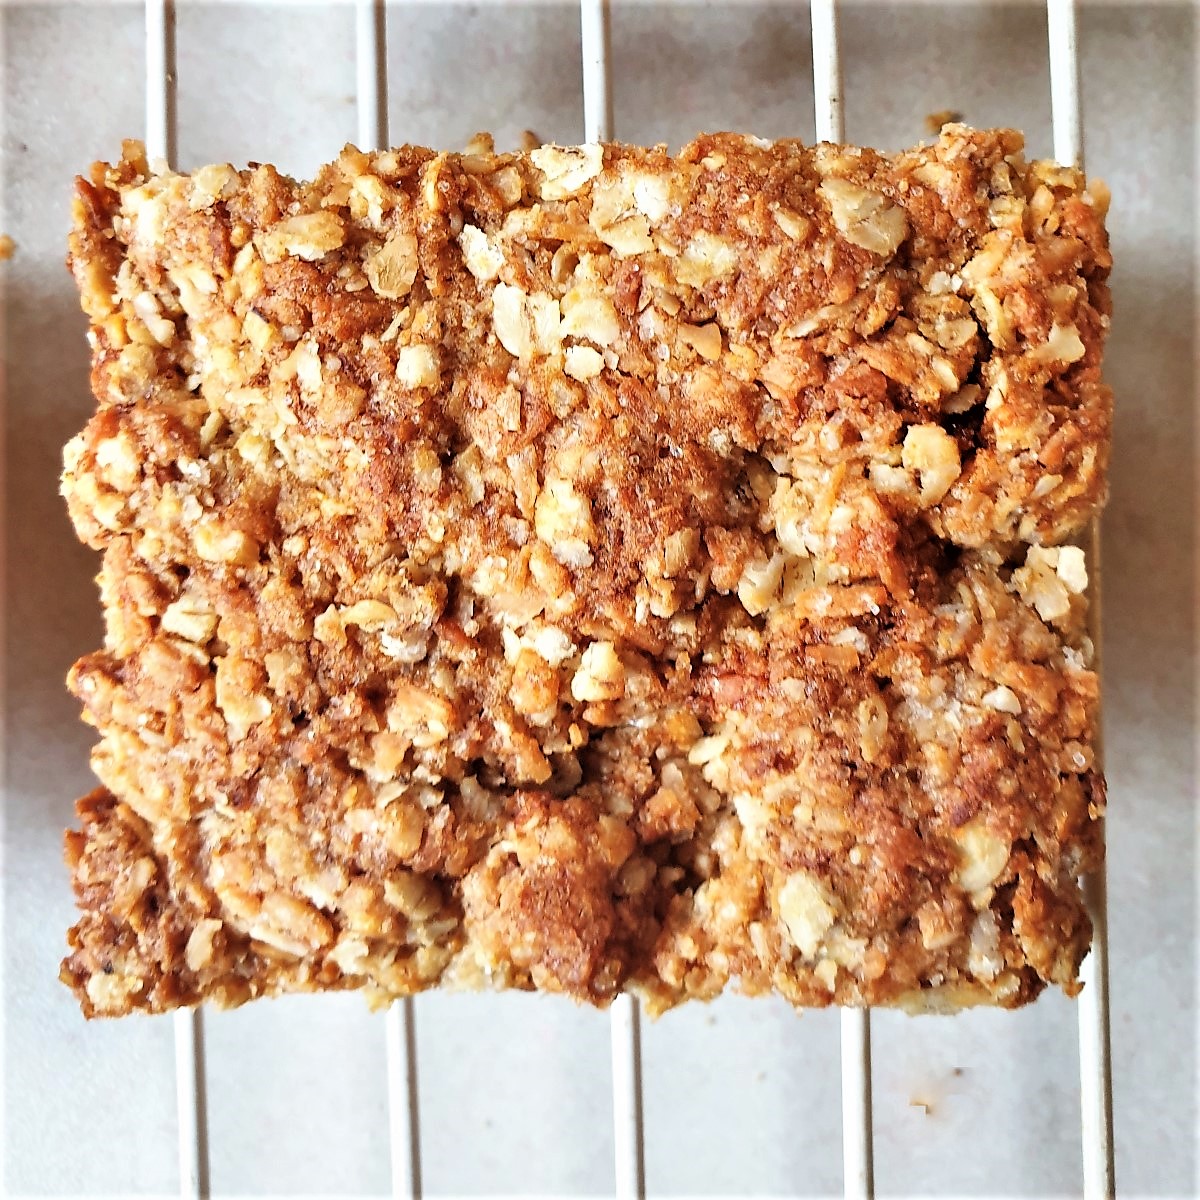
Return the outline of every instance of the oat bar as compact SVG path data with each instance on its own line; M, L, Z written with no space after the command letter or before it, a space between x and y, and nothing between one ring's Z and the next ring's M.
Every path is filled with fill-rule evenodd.
M538 988L602 1005L628 989L657 1011L724 990L777 991L796 1004L1020 1005L1054 982L1072 993L1090 935L1079 879L1101 861L1104 788L1094 758L1097 688L1086 624L1087 561L1072 541L1103 502L1112 405L1099 365L1108 322L1106 192L1074 170L1023 159L1020 135L950 125L935 144L890 157L862 149L711 134L681 151L593 145L498 155L482 136L461 156L408 147L369 156L349 147L310 184L265 167L152 172L138 144L79 182L69 259L90 321L96 415L67 448L63 489L80 538L103 552L104 648L75 665L70 684L100 736L92 761L102 786L83 800L66 848L82 913L61 972L89 1016L359 986L381 1001L434 986Z

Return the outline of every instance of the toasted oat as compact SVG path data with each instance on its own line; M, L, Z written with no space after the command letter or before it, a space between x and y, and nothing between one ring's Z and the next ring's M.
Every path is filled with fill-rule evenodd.
M928 133L937 136L946 125L959 122L963 119L961 113L952 109L944 109L926 114L924 118L924 124Z
M315 989L364 988L381 1001L441 984L556 990L600 1005L633 990L655 1011L726 988L779 992L795 1004L1019 1005L1053 982L1071 991L1091 935L1078 882L1100 860L1104 787L1093 760L1097 687L1084 620L1087 561L1070 541L1102 503L1111 413L1098 362L1108 319L1104 190L1071 170L1023 160L1019 135L946 126L937 144L888 158L868 150L706 135L679 154L600 144L500 154L480 135L462 156L406 147L371 155L349 148L307 184L265 167L151 175L139 146L79 182L70 260L92 328L97 413L67 449L63 489L80 538L102 551L106 645L75 665L70 684L101 736L92 760L102 786L81 802L67 848L82 912L62 973L89 1016Z

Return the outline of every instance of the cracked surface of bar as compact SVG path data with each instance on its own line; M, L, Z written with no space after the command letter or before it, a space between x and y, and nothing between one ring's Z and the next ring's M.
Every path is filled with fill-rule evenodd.
M1087 562L1073 541L1103 502L1112 408L1099 368L1109 312L1105 190L1073 170L1024 159L1019 134L948 126L935 144L900 153L709 134L681 151L597 145L498 155L482 135L463 153L346 151L307 184L262 167L153 174L137 144L79 181L69 259L90 321L96 414L66 449L63 489L80 538L101 551L106 644L74 666L69 683L99 734L93 765L102 786L83 800L66 848L81 911L61 973L89 1015L241 1001L279 992L365 987L379 1001L434 986L535 988L602 1005L631 989L654 1011L725 990L776 991L795 1004L1020 1005L1053 983L1071 992L1091 935L1078 881L1101 860L1104 787L1093 761L1098 695L1085 619Z

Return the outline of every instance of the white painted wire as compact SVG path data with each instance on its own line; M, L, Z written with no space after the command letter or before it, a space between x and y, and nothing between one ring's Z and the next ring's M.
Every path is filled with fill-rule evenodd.
M1109 1004L1106 871L1104 865L1085 881L1085 898L1093 925L1093 946L1079 973L1084 986L1078 1002L1081 1120L1084 1198L1094 1200L1115 1196L1115 1171L1112 1129L1111 1049ZM1047 13L1054 152L1059 163L1084 168L1084 138L1081 99L1076 1L1072 0L1047 0ZM1094 519L1088 531L1090 629L1096 652L1096 671L1100 670L1101 589L1100 522ZM1097 766L1102 768L1102 745L1097 741Z
M870 1015L868 1009L842 1009L840 1023L842 1112L843 1184L844 1195L855 1200L867 1200L874 1195L871 1075ZM836 0L812 0L810 11L812 32L815 132L818 141L842 142L845 137L841 67Z
M635 1200L645 1195L644 1147L640 1031L640 1011L636 998L623 993L615 999L610 1014L614 1126L615 1194L618 1200Z
M183 1200L201 1200L209 1195L209 1170L206 1121L203 1017L199 1009L179 1009L173 1015L180 1191ZM149 160L172 165L176 160L175 55L175 14L173 0L145 0L145 145Z
M145 0L145 142L150 159L161 159L173 164L176 157L175 82L175 17L173 0Z
M1080 93L1076 8L1075 0L1047 0L1048 37L1049 43L1054 152L1055 158L1064 165L1083 167L1083 132Z
M842 142L844 138L843 96L836 0L812 0L810 12L812 31L813 69L815 112L815 129L817 141Z
M1115 1170L1112 1129L1111 1054L1109 1007L1106 880L1104 865L1085 882L1085 898L1093 925L1092 949L1079 970L1084 987L1078 1001L1084 1199L1103 1200L1115 1196ZM1092 573L1096 575L1096 562L1093 558Z
M183 1200L204 1200L210 1195L206 1119L204 1031L202 1011L197 1009L177 1009L173 1014L173 1022L179 1146L180 1194Z
M386 70L386 6L383 0L356 0L356 55L357 135L359 148L365 150L386 148L388 141L388 124Z
M386 1067L388 1086L388 1126L393 1200L418 1200L422 1193L415 1003L410 996L392 1003L385 1016ZM356 89L357 135L359 149L370 151L388 147L386 0L356 0Z
M623 993L614 1000L610 1014L611 1064L613 1095L615 1195L621 1200L645 1196L644 1138L639 1007L635 997ZM614 136L613 99L611 83L611 14L609 0L580 0L581 47L585 142L610 142Z
M580 0L583 93L584 109L584 142L612 141L614 128L610 62L611 34L611 17L609 0Z
M866 1200L874 1194L871 1077L870 1012L864 1009L843 1009L840 1022L843 1167L843 1188L845 1197ZM845 136L841 67L836 0L812 0L810 12L812 31L815 131L817 141L842 142Z
M422 1194L420 1146L415 1005L410 997L391 1004L385 1016L388 1087L388 1121L393 1200L419 1200Z
M843 1191L848 1200L869 1200L874 1195L872 1125L872 1101L869 1009L843 1008L841 1012L841 1065L843 1152Z

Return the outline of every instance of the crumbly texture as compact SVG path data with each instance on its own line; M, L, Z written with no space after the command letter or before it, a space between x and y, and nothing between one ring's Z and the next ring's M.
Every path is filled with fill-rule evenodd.
M66 848L82 913L61 972L89 1016L306 990L365 987L380 1001L433 986L538 988L601 1005L629 989L656 1011L724 990L777 991L796 1004L1020 1005L1052 982L1071 992L1091 935L1079 879L1101 861L1104 788L1094 760L1098 693L1086 623L1084 552L1071 543L1102 503L1111 411L1099 364L1108 323L1106 193L1069 168L1023 161L1019 134L946 126L936 144L889 157L865 149L705 135L680 152L597 145L497 155L482 137L461 156L408 147L370 156L350 148L308 184L264 166L152 174L137 143L79 183L69 259L90 319L96 415L67 448L63 488L79 537L101 551L106 645L76 664L69 683L101 736L92 763L103 786L83 800Z

